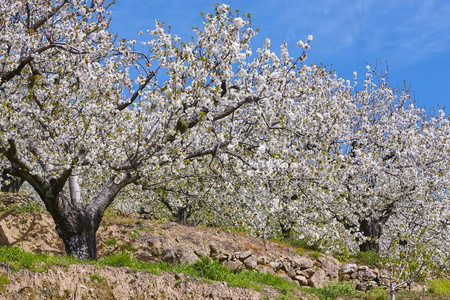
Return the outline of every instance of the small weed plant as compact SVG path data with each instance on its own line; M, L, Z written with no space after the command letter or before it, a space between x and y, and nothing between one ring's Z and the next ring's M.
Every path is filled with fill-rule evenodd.
M7 274L4 273L0 275L0 291L5 292L5 285L9 284L10 282Z
M91 274L90 276L91 280L99 283L103 282L103 281L107 279L103 276L99 274L93 273L95 274Z
M40 205L39 204L34 202L29 202L31 203L21 204L13 204L12 206L8 207L0 207L0 212L5 213L3 212L16 213L44 213L46 212L44 208Z
M109 246L113 246L117 244L117 241L115 237L108 237L105 242L105 244Z

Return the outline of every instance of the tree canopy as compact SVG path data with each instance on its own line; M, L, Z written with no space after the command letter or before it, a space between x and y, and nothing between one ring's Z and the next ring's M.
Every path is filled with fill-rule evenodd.
M386 72L368 66L362 86L342 78L323 66L304 64L313 36L297 43L298 48L292 58L286 44L281 44L278 55L272 49L268 37L260 48L252 50L249 43L257 31L252 28L249 15L233 12L228 5L216 5L214 13L203 14L203 27L195 29L191 40L183 41L157 21L155 29L142 34L140 43L115 36L109 31L109 5L102 0L22 1L0 0L0 110L0 166L8 175L17 177L29 183L39 195L55 221L57 231L65 243L67 253L82 258L96 259L95 235L104 212L124 189L131 189L138 195L145 193L155 201L160 201L181 218L189 217L192 211L199 211L201 218L243 227L263 236L274 234L282 228L312 242L323 240L327 250L354 249L356 244L364 245L362 249L379 248L379 241L392 236L429 237L426 244L435 247L441 259L448 251L436 242L441 238L448 240L448 202L450 138L449 119L442 110L430 117L411 100L409 91L394 89L389 85ZM143 197L138 197L124 204L131 208ZM424 227L426 232L407 229L417 224Z

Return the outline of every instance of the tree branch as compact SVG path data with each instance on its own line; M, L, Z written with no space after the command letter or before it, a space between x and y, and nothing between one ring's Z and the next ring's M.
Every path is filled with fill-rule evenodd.
M150 72L146 79L144 83L140 84L139 88L135 91L131 98L127 102L120 104L117 105L117 109L120 111L121 111L133 103L139 94L147 85L152 78L156 75L155 72Z
M218 149L220 149L228 145L230 141L226 141L219 144L206 149L199 150L188 154L187 156L186 154L186 159L190 159L207 155L215 155Z
M41 26L47 21L55 15L65 4L69 2L69 0L63 0L58 6L53 9L39 20L34 23L30 28L31 29L35 30ZM28 5L27 6L28 8Z
M129 173L125 173L121 178L118 183L116 183L117 177L116 175L111 176L109 180L105 183L100 191L97 196L93 198L93 199L86 209L87 213L95 222L96 229L98 229L103 216L104 212L111 204L120 190L129 184L136 182L140 178L137 176L133 176Z
M261 98L250 96L248 97L247 97L243 100L239 102L236 106L229 108L222 113L213 117L213 120L216 121L224 118L231 114L244 105L244 104L258 101Z

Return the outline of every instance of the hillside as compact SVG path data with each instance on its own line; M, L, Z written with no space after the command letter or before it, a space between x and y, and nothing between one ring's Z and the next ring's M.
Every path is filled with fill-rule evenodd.
M1 295L2 299L200 299L319 299L315 294L307 293L311 286L313 291L323 288L327 281L350 279L356 289L368 291L370 287L375 288L382 282L381 273L377 268L354 264L350 262L342 263L334 257L296 248L282 243L267 241L238 233L229 232L216 228L186 226L163 220L152 220L142 219L140 215L111 210L106 215L98 232L97 242L100 261L113 255L128 254L127 258L149 264L163 261L171 266L192 264L202 258L207 259L213 258L234 272L246 269L274 275L283 279L290 287L286 290L259 283L255 289L233 286L224 281L201 280L195 276L187 274L181 269L173 269L172 272L163 271L156 274L128 267L117 267L79 263L71 264L54 264L38 263L38 269L34 270L23 268L19 270L9 263L1 261L0 270L3 279ZM3 212L0 216L0 246L8 245L17 247L27 252L51 254L57 257L64 255L64 247L56 232L50 215L42 212L30 212L37 207L16 204L27 200L19 198L10 199L3 197ZM415 290L420 290L423 286L415 285ZM300 289L295 286L305 286Z

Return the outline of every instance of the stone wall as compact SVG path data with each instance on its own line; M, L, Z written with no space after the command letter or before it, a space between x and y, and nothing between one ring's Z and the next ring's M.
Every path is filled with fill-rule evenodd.
M348 264L340 263L337 259L330 255L322 255L317 258L297 255L297 254L275 258L259 254L255 254L252 250L247 250L240 252L229 253L224 250L216 243L211 243L207 252L203 249L193 250L180 245L171 249L166 249L162 251L161 260L172 263L193 263L201 257L211 257L216 259L232 271L236 271L246 269L251 270L255 270L266 273L273 274L302 286L309 286L317 288L322 288L325 282L338 280L352 282L356 289L365 291L374 286L384 285L380 273L378 269L365 266L358 266L355 264Z

